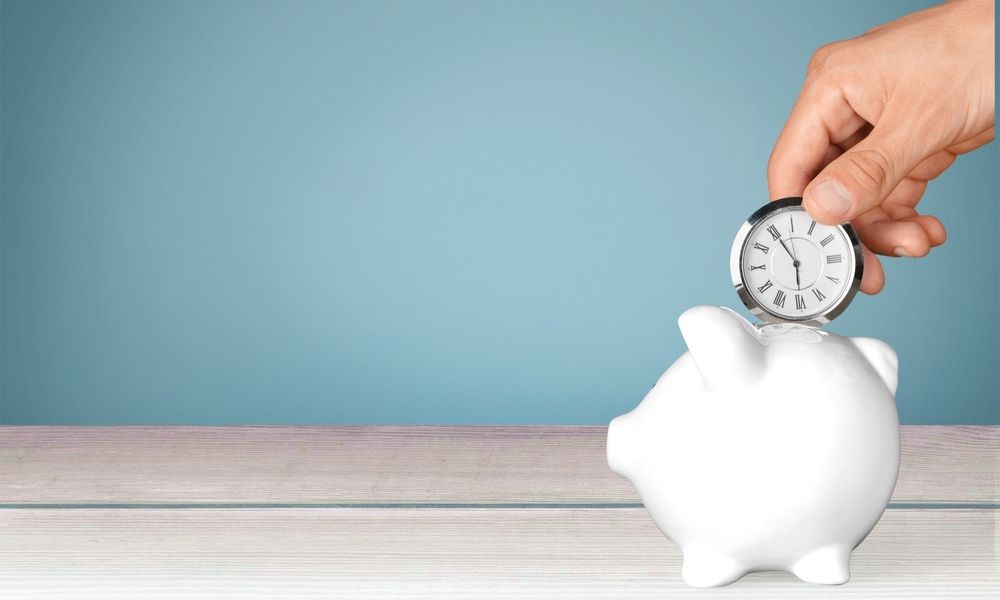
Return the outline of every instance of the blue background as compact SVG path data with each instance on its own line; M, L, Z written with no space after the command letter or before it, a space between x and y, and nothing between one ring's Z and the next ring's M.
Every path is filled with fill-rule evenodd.
M4 2L2 14L2 365L2 422L85 424L149 423L538 423L601 424L634 406L665 367L685 349L675 319L688 306L706 303L740 307L728 276L728 251L741 220L767 200L765 166L772 145L797 94L811 50L912 11L924 3L902 2ZM948 226L950 239L926 260L887 259L887 289L877 297L860 296L832 330L884 339L898 350L901 366L899 410L904 423L998 423L998 224L997 144L966 156L930 187L922 205Z

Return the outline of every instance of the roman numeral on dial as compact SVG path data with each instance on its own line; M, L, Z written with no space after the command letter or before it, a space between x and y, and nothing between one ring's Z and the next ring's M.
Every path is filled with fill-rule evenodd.
M769 247L758 242L754 244L754 248L760 250L766 254L768 253L769 249Z
M808 235L812 235L817 222L813 221L812 221L807 231Z
M825 246L824 247L834 240L834 236L831 234L822 239L821 242L821 246Z
M833 264L842 262L842 257L839 253L835 255L827 255L826 260L827 264Z
M778 240L781 238L781 234L774 225L770 225L767 230L771 235L774 240Z
M796 309L802 310L806 308L805 300L800 294L795 294Z
M765 269L765 264L760 264L762 265L751 265L750 270L761 270Z
M762 285L757 288L760 293L763 293L773 286L773 283L769 280L767 280L765 284Z
M839 283L839 279L835 277L830 276L826 276L827 280L828 279L835 284L837 284Z
M822 301L825 299L825 295L817 289L813 287L813 290L812 290L818 301Z
M776 306L780 307L784 307L786 297L784 292L782 290L778 290L774 298L773 302Z

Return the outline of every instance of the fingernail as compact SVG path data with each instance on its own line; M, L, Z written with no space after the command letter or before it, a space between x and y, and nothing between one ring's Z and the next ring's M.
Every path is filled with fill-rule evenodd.
M852 200L849 191L842 185L838 182L833 180L827 180L817 185L813 191L813 195L817 203L827 212L833 215L840 216L846 215L852 206Z
M902 247L894 247L894 254L899 257L912 257L912 255L906 248Z

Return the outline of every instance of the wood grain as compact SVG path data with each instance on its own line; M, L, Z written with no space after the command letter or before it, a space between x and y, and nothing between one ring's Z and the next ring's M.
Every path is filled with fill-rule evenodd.
M687 589L680 580L680 553L641 509L190 509L0 509L0 588L5 598L205 598L217 596L248 598L420 598L435 597L525 598L660 598L677 596L707 598L995 598L1000 582L994 535L996 510L890 510L852 556L852 581L840 587L811 586L781 572L754 573L729 587L706 590Z
M0 504L136 504L151 503L366 504L373 503L566 504L639 503L633 486L606 466L605 427L100 427L0 427ZM997 466L1000 462L1000 428L971 426L903 426L901 472L892 502L899 504L997 504Z

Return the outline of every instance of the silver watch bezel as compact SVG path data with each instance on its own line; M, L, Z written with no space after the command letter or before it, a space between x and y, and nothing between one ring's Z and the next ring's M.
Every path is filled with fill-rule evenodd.
M851 283L841 297L823 312L803 319L792 319L775 314L760 304L748 290L744 281L741 266L744 251L748 237L758 224L775 214L801 209L802 199L798 197L790 197L770 202L758 209L742 224L735 237L730 257L731 277L738 296L746 307L755 315L765 321L773 323L791 323L814 326L821 326L829 322L844 312L859 290L864 268L863 253L859 239L853 227L848 223L837 226L841 229L853 247L852 259L853 275Z

